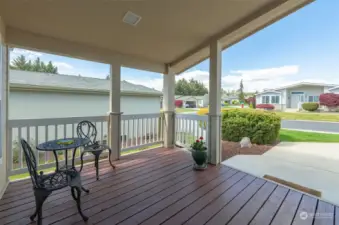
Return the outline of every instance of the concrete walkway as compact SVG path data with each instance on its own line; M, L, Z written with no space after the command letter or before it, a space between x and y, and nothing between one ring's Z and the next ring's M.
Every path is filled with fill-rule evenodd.
M257 176L262 177L266 174L322 192L322 199L334 204L339 205L339 196L338 192L339 184L339 143L289 143L285 142L279 144L264 154L259 156L245 155L241 155L235 156L223 162L223 164L234 168Z

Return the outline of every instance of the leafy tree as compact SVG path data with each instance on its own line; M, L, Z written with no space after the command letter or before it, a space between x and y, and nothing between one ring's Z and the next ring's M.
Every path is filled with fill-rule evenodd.
M176 95L191 96L200 96L204 95L208 93L208 89L205 87L203 83L193 79L193 78L188 81L185 79L181 79L176 82L175 93Z
M58 69L56 65L55 67L51 61L46 65L43 61L41 61L39 57L35 59L33 63L32 64L31 60L27 61L24 55L21 55L19 56L11 62L10 68L13 69L28 71L41 72L51 73L56 74L58 73Z
M243 84L243 80L241 80L240 83L239 93L238 96L240 101L244 101L245 99L245 95L243 90L244 88Z

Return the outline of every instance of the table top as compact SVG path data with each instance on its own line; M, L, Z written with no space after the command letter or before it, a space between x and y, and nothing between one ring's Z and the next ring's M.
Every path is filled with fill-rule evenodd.
M40 144L35 148L40 151L51 151L64 150L77 148L81 146L87 145L90 141L89 139L81 138L64 138L66 139L61 139L49 141Z

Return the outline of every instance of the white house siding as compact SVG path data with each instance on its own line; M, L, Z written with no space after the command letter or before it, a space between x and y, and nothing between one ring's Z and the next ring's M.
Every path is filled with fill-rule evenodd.
M270 101L269 105L270 104L274 106L276 110L282 110L284 106L282 103L283 103L281 94L272 92L264 92L266 93L256 95L256 104L263 104L262 101L262 96L269 96L270 100ZM279 96L280 100L280 103L279 104L275 104L271 103L271 97L273 96Z
M324 87L322 86L300 86L302 87L289 88L288 91L288 106L291 107L292 107L291 102L291 93L294 92L303 92L305 96L304 102L308 102L308 96L320 96L320 94L324 93Z
M26 91L11 91L9 97L9 119L28 119L51 118L81 117L92 116L105 116L109 110L109 96L107 95L83 94L61 93ZM160 96L121 96L121 109L124 115L135 114L141 114L160 113Z

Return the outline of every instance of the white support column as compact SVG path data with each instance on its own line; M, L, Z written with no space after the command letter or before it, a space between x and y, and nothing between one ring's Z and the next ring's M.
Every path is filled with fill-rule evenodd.
M174 136L175 128L175 74L170 70L172 69L168 68L168 73L163 75L163 101L164 123L164 147L169 148L170 148L174 147L175 141L174 139L175 135Z
M121 88L121 66L118 62L114 64L111 64L110 85L110 100L109 104L110 108L109 117L109 145L112 150L111 159L114 160L119 159L121 150L121 116L122 112L120 112L120 102L121 96L120 92Z
M209 132L208 136L209 136L208 148L209 152L209 162L212 164L219 164L221 161L221 47L218 41L214 41L214 42L210 44L210 65L209 88Z

